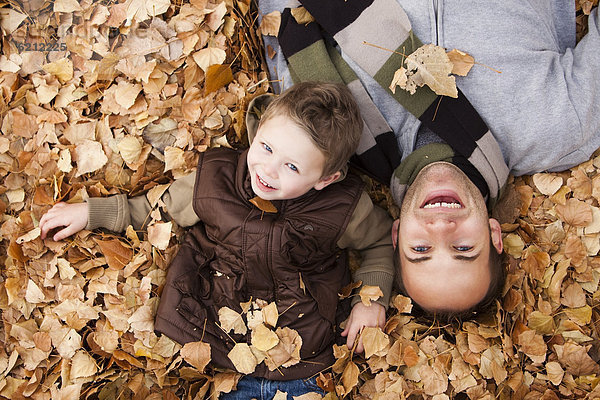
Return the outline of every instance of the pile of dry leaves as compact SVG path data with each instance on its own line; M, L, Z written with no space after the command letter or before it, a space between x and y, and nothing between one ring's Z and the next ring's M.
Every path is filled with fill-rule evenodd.
M17 3L10 0L0 8L1 45L0 64L0 211L0 256L2 268L0 279L0 397L8 399L179 399L216 399L220 392L229 392L241 375L234 371L218 371L210 366L210 347L201 341L183 346L153 332L153 319L168 266L183 230L153 211L148 231L117 234L84 231L62 242L41 239L38 224L41 215L57 201L79 202L89 197L123 193L134 196L144 193L157 205L169 182L194 168L198 153L215 146L241 146L245 141L244 110L250 99L269 90L256 26L257 10L250 0L129 0L118 3L111 0L30 0ZM355 354L343 346L334 348L337 362L317 379L329 399L467 398L472 399L592 399L600 397L598 286L600 279L600 156L566 172L516 178L497 216L503 221L504 244L510 256L508 281L502 298L492 312L461 324L443 324L412 315L410 298L395 296L385 329L364 329L365 354ZM277 311L273 305L261 304L260 323L253 325L234 310L222 310L221 326L226 330L253 329L253 346L266 353L283 341L296 350L298 343L291 332L276 331ZM233 355L241 372L250 372L248 349L239 346ZM372 195L386 207L389 203L385 191L375 188ZM577 5L587 14L596 1L578 0ZM292 353L280 363L300 362ZM322 398L308 394L302 400ZM281 392L276 400L288 398Z

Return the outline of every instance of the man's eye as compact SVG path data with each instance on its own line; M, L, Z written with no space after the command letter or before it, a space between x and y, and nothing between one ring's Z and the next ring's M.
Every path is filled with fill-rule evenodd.
M465 252L469 251L474 247L470 246L455 246L455 249L460 252Z
M428 246L415 246L411 248L413 249L412 250L418 253L422 253L428 251L430 247Z
M269 152L272 153L272 148L271 150L270 146L265 143L262 144L264 149Z
M298 168L293 164L289 163L287 164L288 168L290 168L292 171L297 172L298 172Z

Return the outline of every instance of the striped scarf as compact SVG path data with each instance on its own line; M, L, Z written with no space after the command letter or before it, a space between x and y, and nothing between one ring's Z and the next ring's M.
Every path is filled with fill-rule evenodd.
M294 82L313 80L345 83L353 94L359 105L365 126L353 163L373 177L396 188L405 183L396 181L404 174L394 169L403 167L400 163L400 154L394 133L377 108L356 75L333 46L337 44L345 54L370 75L384 88L388 88L395 71L403 64L404 58L423 45L412 31L407 15L395 0L299 0L317 22L301 25L296 22L289 9L284 10L278 39ZM470 177L483 193L489 193L490 200L497 197L508 176L508 170L498 145L487 126L462 92L458 89L458 99L437 95L427 87L419 87L413 96L405 90L387 91L395 100L447 143L453 152L452 161ZM364 41L396 52L390 52L366 45ZM401 204L401 197L394 196L397 204Z

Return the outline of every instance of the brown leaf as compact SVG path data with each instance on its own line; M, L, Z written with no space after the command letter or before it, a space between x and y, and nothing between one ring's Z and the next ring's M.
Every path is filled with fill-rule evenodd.
M344 391L344 395L345 394L349 393L352 389L354 387L358 384L359 370L358 366L353 362L349 362L346 366L342 374L342 378L341 379Z
M524 260L520 264L523 269L534 279L541 280L543 277L547 267L550 265L550 257L548 253L542 251L538 251L534 247L530 247L524 252L523 256Z
M243 374L250 374L254 372L257 365L257 361L249 346L245 343L236 343L232 350L228 353L228 357L234 365L237 371Z
M553 174L545 173L538 173L533 175L533 181L538 190L543 194L547 196L551 196L557 192L561 188L563 181L561 177Z
M206 72L205 83L205 95L215 91L223 87L233 81L233 74L229 65L211 65Z
M359 290L359 295L363 304L367 306L371 306L371 301L375 301L382 297L383 293L379 287L380 286L373 286L365 285Z
M531 358L534 363L542 363L546 360L546 355L547 347L543 337L532 330L527 331L523 332L518 336L519 340L519 343L521 347L521 351Z
M277 213L277 210L270 201L266 200L263 199L257 196L249 200L253 204L262 211L269 213Z
M109 267L119 270L124 268L131 260L133 256L133 250L130 248L124 245L117 239L109 239L107 240L93 239L99 246L104 256Z
M211 359L211 348L209 344L203 342L197 341L199 342L191 342L187 343L181 348L180 353L184 360L197 369L201 372L204 372L205 367L207 366Z
M364 327L361 335L362 341L364 346L365 358L369 358L374 354L381 355L385 355L378 353L385 349L389 346L390 342L388 335L387 335L381 331L381 328L377 327Z
M271 302L266 306L262 308L262 314L264 323L269 326L273 328L276 327L279 315L276 303L275 302Z
M343 287L338 294L341 300L348 297L352 294L353 290L361 286L362 285L362 281L355 281L357 282L352 282L349 284Z
M599 370L598 364L587 354L591 346L592 345L584 346L586 347L571 342L567 342L563 345L554 344L554 348L558 357L558 360L567 372L576 376L587 375L594 373L598 374Z
M588 225L592 220L592 211L589 205L577 199L572 198L567 200L566 204L564 206L559 204L555 206L558 215L562 220L570 225L583 227Z
M584 168L579 168L574 170L571 177L567 179L567 186L569 186L573 192L573 194L577 199L584 200L590 198L592 194L592 182L583 169Z
M252 331L251 342L253 346L262 351L268 351L279 343L279 338L276 333L271 330L266 326L264 324L260 324Z
M223 307L218 310L219 322L222 329L226 332L234 331L234 333L244 335L247 331L247 327L243 320L241 315L235 311L227 307Z
M306 8L301 6L302 7L293 8L290 10L291 14L298 24L305 25L315 21L314 17L310 14Z

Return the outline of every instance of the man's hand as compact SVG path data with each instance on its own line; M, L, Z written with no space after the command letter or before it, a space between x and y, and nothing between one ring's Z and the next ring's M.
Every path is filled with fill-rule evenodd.
M372 301L371 306L367 306L360 302L359 302L354 305L347 322L345 330L341 334L342 336L347 337L347 345L350 350L353 346L356 339L362 330L363 327L374 327L378 326L383 329L386 319L384 306ZM355 350L359 353L363 352L364 348L362 341L360 338Z
M61 202L56 204L47 212L41 218L39 224L41 232L41 238L45 239L48 232L52 229L63 226L65 228L56 233L53 237L53 241L59 241L78 232L86 227L88 222L88 203L82 203L69 204Z

